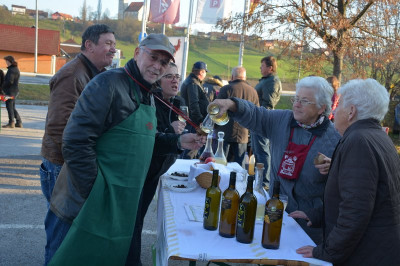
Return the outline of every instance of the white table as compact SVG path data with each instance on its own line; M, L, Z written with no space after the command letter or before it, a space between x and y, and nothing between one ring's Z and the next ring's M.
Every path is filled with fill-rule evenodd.
M280 247L278 250L274 250L266 249L261 246L262 228L262 222L256 222L254 241L250 244L244 244L237 242L235 238L226 238L219 236L218 231L210 231L203 229L202 222L189 221L184 208L185 204L204 207L205 191L201 186L190 192L182 193L171 191L161 185L159 190L158 199L158 228L156 249L157 255L157 266L162 265L168 265L168 259L196 261L233 262L263 264L298 265L332 265L331 263L311 258L304 258L294 251L298 248L307 245L311 245L315 246L315 244L295 221L285 213L283 223ZM179 171L189 171L190 167L197 160L177 160L177 162L170 168L168 172Z

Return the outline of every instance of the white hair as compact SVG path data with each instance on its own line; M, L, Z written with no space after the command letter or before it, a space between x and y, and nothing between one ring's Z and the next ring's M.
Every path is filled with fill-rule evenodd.
M340 100L345 108L351 105L355 106L357 110L357 115L356 119L359 120L371 118L377 119L378 121L382 121L386 113L387 113L390 100L389 94L385 87L380 84L380 83L373 79L368 79L364 80L360 79L354 79L356 80L351 80L341 87L339 88L338 93L340 96Z
M301 88L309 88L313 90L314 92L317 107L320 108L324 105L326 106L325 110L323 114L327 117L328 117L331 112L332 98L334 90L333 89L329 83L324 78L315 76L311 76L301 79L296 85L296 93Z

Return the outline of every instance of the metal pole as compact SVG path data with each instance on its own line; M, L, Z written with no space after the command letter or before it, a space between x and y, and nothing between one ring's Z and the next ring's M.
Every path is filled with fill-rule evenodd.
M247 0L245 0L244 5L243 21L241 39L240 45L239 56L238 65L241 66L243 65L243 61L244 45L245 36L246 32L244 23L245 21L245 16L247 16L249 11L249 6L250 2Z
M36 0L36 11L35 28L35 44L34 61L34 73L37 73L37 66L38 48L38 0Z
M144 0L143 4L143 8L142 23L142 31L141 31L143 35L146 33L147 15L147 0Z
M305 32L304 34L304 29L303 27L302 35L301 48L299 60L298 69L298 81L296 82L299 82L301 73L301 65L303 54L304 38Z
M162 23L162 34L166 35L165 34L165 32L166 28L165 23Z
M190 0L189 14L188 19L187 36L186 35L185 41L183 57L182 71L181 75L184 77L186 77L187 64L188 59L189 43L189 39L191 28L192 19L193 7L193 0Z

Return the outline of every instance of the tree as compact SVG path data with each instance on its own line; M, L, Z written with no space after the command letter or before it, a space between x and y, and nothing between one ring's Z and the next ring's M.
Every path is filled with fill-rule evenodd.
M382 17L375 17L376 13L371 12L371 8L374 4L379 3L386 5L397 1L391 0L292 0L283 0L279 1L267 0L263 2L260 1L252 14L246 14L244 19L246 27L261 35L266 32L279 35L288 38L288 34L299 42L303 39L315 45L319 45L324 44L331 52L333 56L333 74L341 80L344 58L345 54L354 48L359 37L371 34L370 22L379 20ZM221 20L217 23L217 27L223 30L239 29L243 20L243 15L237 14L228 19Z
M81 9L81 18L84 24L86 22L87 18L87 9L86 0L84 0L83 5Z

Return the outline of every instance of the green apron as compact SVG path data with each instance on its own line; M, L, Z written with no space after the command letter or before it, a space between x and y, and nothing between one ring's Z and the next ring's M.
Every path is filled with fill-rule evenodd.
M141 104L134 85L135 98L139 105L138 109L126 119L108 131L99 138L96 145L98 172L94 185L87 199L58 250L48 265L124 265L127 256L133 234L139 200L141 192L151 160L155 140L156 124L155 107Z

